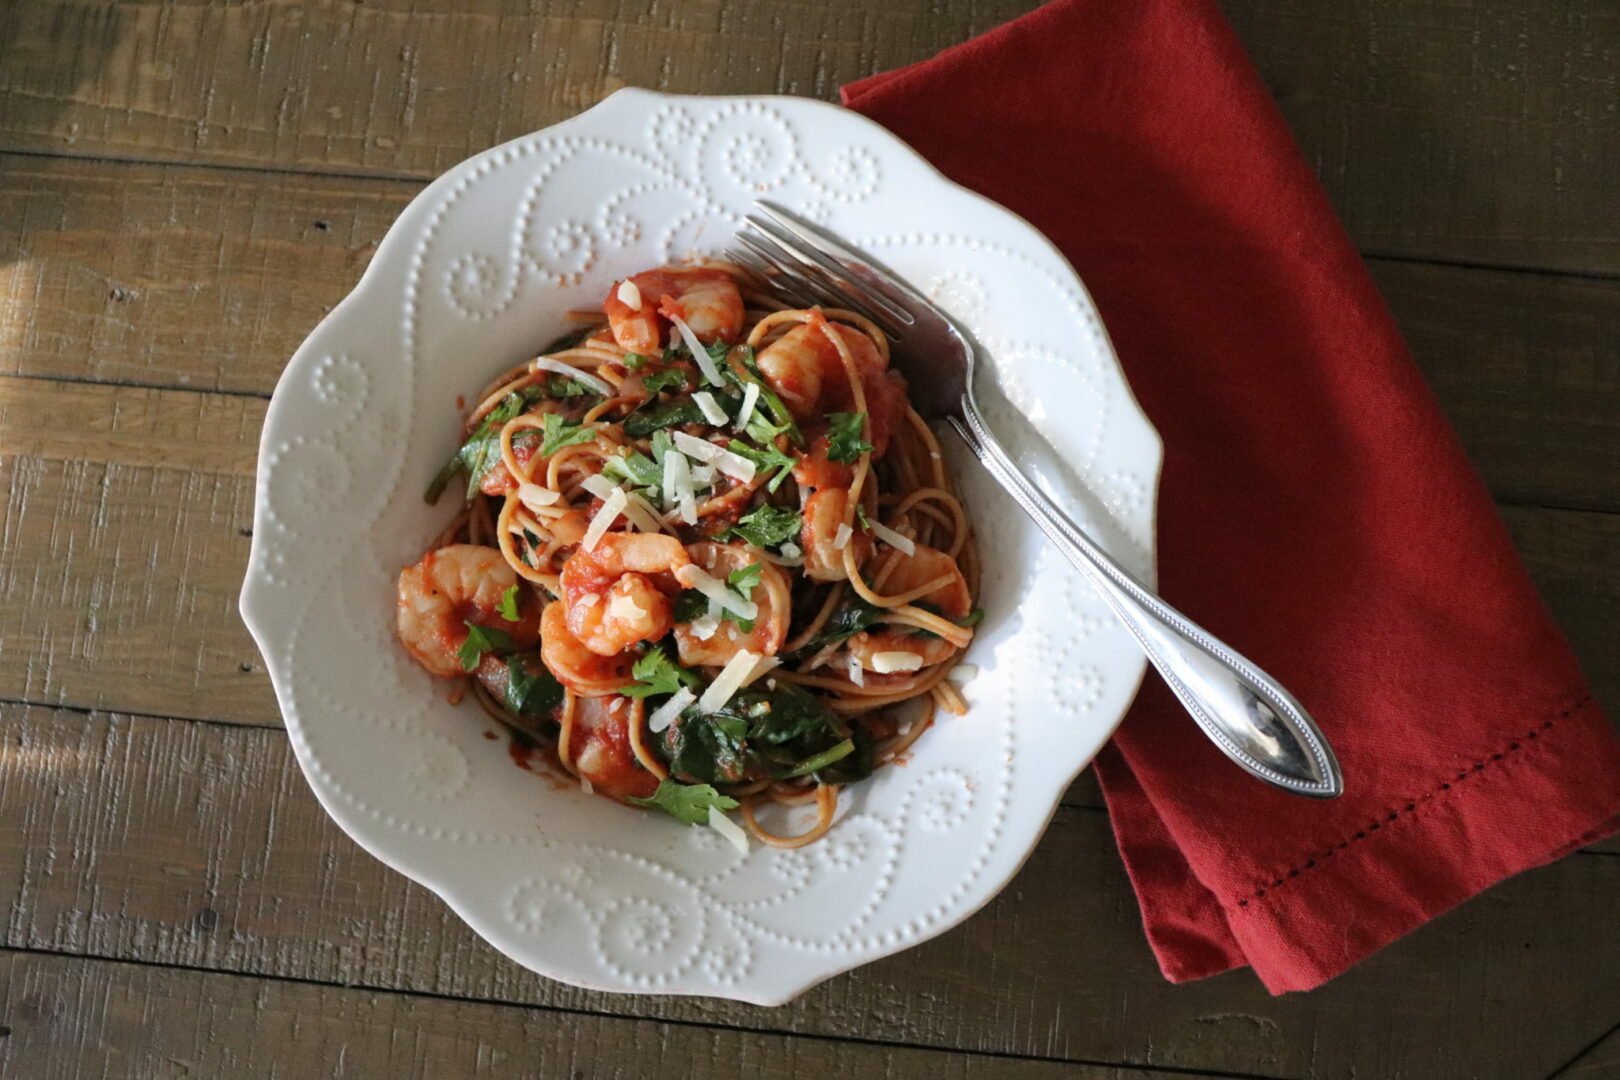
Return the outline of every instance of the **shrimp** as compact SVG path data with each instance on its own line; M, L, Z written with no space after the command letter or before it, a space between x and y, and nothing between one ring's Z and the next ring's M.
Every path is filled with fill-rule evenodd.
M613 284L603 304L615 342L632 353L654 354L661 348L666 320L674 316L684 320L701 342L708 344L718 341L731 342L739 336L744 316L744 304L735 281L724 271L709 268L691 267L653 269ZM624 293L636 303L627 303Z
M455 543L429 552L416 564L403 570L398 578L396 628L399 639L411 656L425 669L436 676L451 677L465 674L458 653L474 624L505 635L517 651L533 647L539 636L538 604L496 548ZM511 587L518 586L518 621L507 621L498 608Z
M773 656L779 651L786 637L791 606L788 581L780 568L761 559L742 545L702 542L689 545L687 550L693 562L722 581L732 572L757 563L761 567L759 583L751 589L750 598L759 608L751 630L743 631L733 619L723 619L716 630L706 639L696 637L689 624L676 624L674 632L681 663L687 666L723 666L739 652L746 649L760 656Z
M603 535L592 550L578 550L563 564L560 579L568 629L581 646L601 656L614 656L637 642L659 639L673 626L672 596L681 591L673 572L692 562L678 539L667 535L618 532Z
M629 739L629 725L638 721L638 711L626 697L615 695L580 699L575 703L574 728L571 738L572 766L578 775L589 782L596 793L619 799L630 797L649 798L658 787L659 779L638 763Z
M944 617L959 622L972 611L972 597L966 581L954 559L948 553L917 543L914 554L904 557L883 583L884 590L893 593L905 592L948 574L952 578L917 601L932 606ZM909 626L888 625L857 633L848 643L849 652L863 668L869 671L875 670L874 656L884 652L906 652L919 656L924 667L939 663L949 658L957 649L944 639L924 635Z
M838 581L847 579L844 563L844 552L837 542L840 526L844 525L849 492L847 487L825 487L812 492L803 502L800 544L804 555L803 573L815 581ZM855 564L861 565L870 553L872 541L866 533L854 530L843 545L854 548Z
M604 657L586 648L568 629L565 602L557 601L546 606L541 616L541 656L545 665L563 686L582 697L592 698L609 695L635 682L633 674L634 653L626 652Z
M836 333L850 351L864 392L871 441L876 455L881 457L906 406L904 383L896 373L888 371L886 361L868 336L853 327L814 317L812 321L796 327L761 350L756 358L763 378L782 398L792 412L801 420L819 420L821 413L854 410L855 397L837 348L828 333Z

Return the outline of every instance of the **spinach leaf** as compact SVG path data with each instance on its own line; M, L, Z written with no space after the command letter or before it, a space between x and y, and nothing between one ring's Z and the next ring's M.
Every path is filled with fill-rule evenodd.
M763 443L786 431L793 446L802 446L804 441L791 412L781 398L764 380L753 349L747 346L740 346L733 353L743 370L743 375L739 376L734 367L725 369L727 374L736 383L753 382L760 387L759 400L775 422L767 434L755 434L752 417L747 427L751 436Z
M646 456L638 451L631 451L628 455L609 457L604 464L602 473L612 479L618 481L627 481L637 487L659 487L662 482L662 468L660 462Z
M594 440L596 436L595 428L582 425L580 421L566 419L555 414L546 414L543 418L544 439L538 454L543 458L548 457L565 447L580 444ZM497 458L499 450L497 443Z
M638 438L647 436L657 430L706 423L704 415L699 407L689 398L679 398L671 401L643 406L624 420L624 430L627 435Z
M706 824L709 819L710 807L722 810L730 810L739 807L737 800L721 794L709 784L685 784L665 778L650 798L628 797L626 801L633 805L662 810L688 825Z
M464 471L468 475L467 499L469 503L487 475L500 460L499 434L502 427L539 399L540 393L534 386L521 391L510 393L487 414L474 431L433 479L423 497L430 504L436 503L456 473Z
M673 605L673 619L678 624L689 624L707 613L709 599L701 592L694 589L685 589L677 595Z
M826 415L829 423L827 456L830 461L847 464L856 462L862 454L873 451L874 447L863 439L863 430L866 417L865 413L831 413Z
M553 374L538 384L548 397L561 399L594 394L593 390L578 380L557 374Z
M728 712L701 714L694 709L686 712L665 731L665 748L673 775L705 782L735 782L745 778L748 761L746 751L747 721Z
M642 385L651 395L666 389L685 389L687 385L687 372L680 368L668 368L663 370L644 375L642 379Z
M580 329L572 331L557 338L542 349L539 355L546 356L572 348L576 347L586 340L596 328L595 326L585 326Z
M814 772L817 779L825 783L846 784L856 782L870 776L875 767L875 743L863 724L855 723L851 737L854 749L849 754L817 767Z
M506 703L513 713L526 717L548 717L564 702L564 688L546 667L538 655L515 655L507 658L508 683Z

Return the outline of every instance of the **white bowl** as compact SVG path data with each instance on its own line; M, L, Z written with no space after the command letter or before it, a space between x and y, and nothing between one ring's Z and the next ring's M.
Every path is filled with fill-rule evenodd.
M367 851L442 896L482 937L518 962L549 977L601 990L708 995L774 1005L841 971L918 943L960 922L1003 888L1031 851L1064 789L1111 733L1132 698L1145 664L1137 648L1083 581L963 453L952 454L984 555L983 624L967 660L978 667L966 717L943 717L902 763L845 790L833 832L807 849L736 851L715 832L621 806L516 768L474 704L458 706L393 641L394 580L447 521L453 500L429 508L421 493L458 439L458 400L565 329L564 311L598 305L612 279L692 251L720 249L752 200L765 194L871 250L966 322L992 355L999 382L1072 464L1115 556L1150 575L1159 440L1133 400L1090 299L1061 255L1022 219L945 179L895 137L854 113L808 99L678 97L624 89L576 118L472 157L433 182L398 218L354 291L310 335L281 376L262 434L253 544L241 611L265 657L299 762L322 805Z

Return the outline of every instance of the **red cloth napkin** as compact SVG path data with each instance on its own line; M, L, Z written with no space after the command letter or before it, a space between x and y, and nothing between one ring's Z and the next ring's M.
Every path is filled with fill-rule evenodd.
M1250 964L1272 992L1308 989L1493 883L1611 832L1620 822L1620 747L1517 557L1487 495L1417 371L1373 283L1236 38L1211 0L1061 0L929 61L845 87L844 103L890 128L951 177L1024 216L1063 249L1094 296L1139 400L1165 440L1158 542L1163 595L1287 684L1320 721L1344 764L1347 794L1321 803L1276 792L1243 774L1202 737L1155 676L1096 765L1151 942L1168 979L1183 981Z

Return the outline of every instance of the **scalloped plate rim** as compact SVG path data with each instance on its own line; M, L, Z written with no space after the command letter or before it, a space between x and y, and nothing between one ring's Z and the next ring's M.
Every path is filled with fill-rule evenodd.
M598 982L580 971L559 969L506 945L507 927L491 925L460 893L473 883L445 880L392 848L356 814L315 779L301 737L302 718L288 716L281 704L291 696L283 681L294 677L269 661L270 628L263 583L258 574L266 512L267 452L284 413L282 389L324 352L322 341L356 314L389 277L408 274L409 248L420 232L417 220L429 212L436 199L467 172L538 135L565 131L616 99L643 97L659 103L735 101L769 105L786 102L824 112L831 123L854 122L888 150L902 152L941 185L1016 223L1030 244L1041 247L1063 270L1093 314L1097 308L1086 286L1065 255L1041 231L1012 210L948 178L895 134L859 113L825 101L788 95L686 95L626 86L567 119L491 146L451 166L416 193L388 228L354 287L319 321L295 351L278 378L261 429L255 479L254 529L237 609L263 656L294 753L308 786L327 815L366 852L396 872L432 891L485 942L516 964L547 978L588 991L643 996L689 996L727 999L766 1007L784 1005L821 983L853 969L922 944L960 925L995 899L1026 865L1060 805L1063 794L1095 757L1125 716L1146 675L1146 656L1133 658L1123 705L1062 783L1055 786L1033 839L1004 873L986 880L982 894L894 948L818 970L782 992L752 992L743 984L723 992L677 985L644 990ZM1120 363L1100 314L1095 318L1102 346L1124 402L1154 450L1146 484L1149 558L1157 562L1157 504L1164 458L1162 437L1141 408Z

